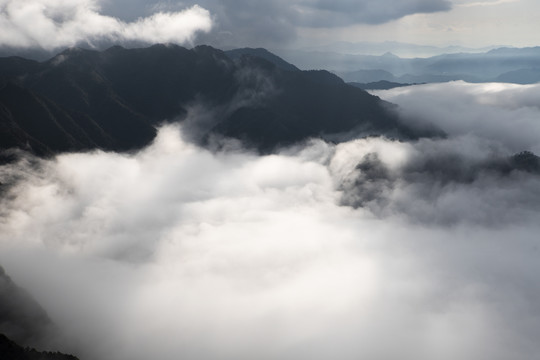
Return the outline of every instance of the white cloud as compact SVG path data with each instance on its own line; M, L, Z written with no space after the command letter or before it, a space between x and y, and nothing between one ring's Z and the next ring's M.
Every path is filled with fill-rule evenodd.
M0 201L0 263L19 285L26 286L64 330L81 341L64 348L84 358L132 359L296 359L360 358L518 360L532 359L540 350L536 340L539 330L538 242L540 197L538 176L518 172L506 177L485 173L469 182L439 182L435 175L407 170L418 162L440 154L455 153L474 164L513 144L513 137L528 138L528 133L514 126L482 136L482 111L486 114L504 113L490 121L495 128L505 122L504 114L515 115L511 109L528 103L535 87L502 87L504 94L493 86L458 83L418 87L390 92L408 114L429 114L426 119L451 128L449 138L402 143L382 138L365 139L334 145L319 141L275 155L261 157L243 152L213 153L182 141L178 127L162 127L155 143L137 154L90 153L61 155L55 159L1 167L0 182L20 179ZM343 185L367 188L383 182L378 198L387 201L357 209L338 205L347 191ZM361 178L373 170L359 165L374 153L390 174L399 176L391 186L375 173L370 179ZM469 99L449 115L445 106ZM529 130L533 129L532 120L522 120ZM467 117L466 107L476 115Z
M453 136L464 135L474 135L486 141L494 142L510 151L516 152L526 150L540 154L540 125L538 121L540 111L537 100L540 95L540 84L526 85L492 83L472 84L459 81L441 84L429 84L375 92L379 96L400 106L401 112L409 121L424 124L435 124L443 130Z
M40 47L46 49L52 49L64 46L72 46L82 42L117 41L168 42L184 43L192 41L198 32L209 32L212 27L212 19L208 11L196 5L181 11L173 12L160 12L145 18L140 18L133 22L124 22L116 18L101 14L99 3L94 0L0 0L0 26L3 30L0 36L0 46L19 47Z

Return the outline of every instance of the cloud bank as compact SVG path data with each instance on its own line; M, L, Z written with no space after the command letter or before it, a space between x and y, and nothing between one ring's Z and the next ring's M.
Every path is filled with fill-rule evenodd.
M217 46L272 46L281 45L295 39L298 28L327 28L344 27L357 24L376 24L385 23L412 14L445 11L451 9L451 2L444 0L371 0L354 1L302 0L288 1L282 0L264 1L230 0L225 2L216 0L185 1L107 0L0 0L0 25L3 31L0 35L0 46L15 48L40 47L48 50L82 43L94 44L133 41L153 43L158 42L171 42L182 43L194 41L196 34L199 43L207 43Z
M441 11L447 11L451 9L451 2L444 0L364 0L360 1L342 0L337 1L321 0L298 0L290 1L280 0L251 2L247 0L235 0L224 2L213 0L203 0L198 2L216 14L217 23L216 30L207 39L211 42L244 46L248 45L255 46L272 46L281 45L295 39L298 28L337 28L360 24L379 24L389 22L416 13L429 13Z
M338 27L356 24L380 24L404 17L405 16L418 13L429 13L443 11L447 11L451 9L451 2L446 0L428 1L407 0L403 1L385 0L387 1L367 0L362 1L346 0L341 1L319 0L304 0L297 3L298 9L301 15L302 23L308 26L315 27Z
M386 359L531 359L540 351L536 338L540 330L538 244L540 193L540 175L518 170L503 174L489 170L472 171L479 164L511 155L514 138L528 135L517 126L484 135L480 119L477 125L468 122L496 112L490 120L494 130L503 126L523 105L532 115L539 108L525 105L538 87L515 86L496 91L491 86L457 83L414 87L381 93L382 97L400 100L402 111L420 122L432 121L451 130L447 138L404 143L382 138L360 139L337 145L318 140L265 157L241 151L211 152L182 140L182 128L163 126L154 144L136 154L91 153L63 155L49 161L25 159L0 169L4 194L0 209L0 262L15 281L29 290L69 336L63 346L85 359L329 359L381 358ZM442 105L460 101L465 92L470 100L451 116ZM532 116L519 122L533 132L536 126ZM342 206L359 198L360 206ZM432 101L410 101L430 95ZM441 175L446 163L453 170ZM530 140L530 150L540 142Z
M162 43L173 42L182 44L193 41L197 33L210 31L212 27L212 20L209 12L196 4L184 10L173 12L157 12L143 18L139 18L131 22L126 22L114 17L100 13L100 2L93 0L0 0L0 26L2 30L0 37L0 46L18 48L37 47L50 50L60 47L71 46L81 43L93 44L104 41L111 42L133 41L151 43Z
M520 85L501 83L493 83L471 84L460 81L437 84L430 84L383 91L372 92L400 106L402 115L406 117L407 121L423 126L434 124L453 137L469 135L476 137L495 146L500 146L502 151L516 152L526 150L540 154L540 125L538 121L540 88L540 84Z

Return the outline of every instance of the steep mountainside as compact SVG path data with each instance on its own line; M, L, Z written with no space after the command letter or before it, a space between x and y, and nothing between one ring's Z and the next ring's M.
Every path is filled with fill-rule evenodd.
M43 308L23 289L16 285L0 265L0 359L4 360L77 360L77 358L71 355L67 355L57 352L40 352L31 347L41 347L47 343L55 334L56 329Z
M272 63L279 68L283 70L292 71L300 71L297 67L287 62L280 57L274 54L263 48L240 48L227 51L225 52L230 58L235 59L240 58L245 55L257 57L264 59Z
M289 71L275 65L277 57L261 49L237 52L232 58L222 51L206 46L200 46L190 50L174 45L155 45L149 48L127 49L116 46L102 52L74 48L67 50L42 63L14 57L0 59L0 139L2 148L19 147L41 154L98 148L110 150L127 150L139 148L149 143L155 137L157 125L165 121L182 121L188 119L190 134L197 141L204 142L210 134L220 134L241 139L248 145L263 151L270 151L277 146L288 144L310 137L355 131L360 134L386 134L397 137L415 137L422 134L401 124L384 101L346 83L339 78L325 71Z
M5 334L11 339L26 346L30 345L35 346L45 339L53 329L53 325L47 314L35 300L31 296L18 286L7 276L2 267L0 267L0 334Z

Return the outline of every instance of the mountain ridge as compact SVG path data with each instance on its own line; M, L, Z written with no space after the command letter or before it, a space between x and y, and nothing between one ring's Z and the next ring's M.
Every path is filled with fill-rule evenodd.
M500 47L484 52L477 53L461 52L443 54L427 57L413 57L409 58L386 54L380 55L367 55L318 51L284 50L279 53L283 58L294 63L302 69L320 68L322 65L338 75L348 82L356 82L365 83L383 80L399 82L434 82L458 80L473 82L481 82L502 81L512 83L535 83L540 75L538 68L540 61L540 47L513 48L507 47ZM523 74L526 69L531 76L528 80ZM512 72L519 72L516 77L512 76Z
M176 45L157 44L146 48L126 49L116 45L104 51L70 48L43 62L15 58L0 58L0 76L3 86L0 92L0 134L3 149L15 145L41 155L98 148L115 151L127 151L139 149L152 141L156 134L156 127L163 122L181 122L193 116L191 111L195 103L213 111L210 122L193 122L195 141L203 143L213 134L240 139L248 146L264 152L312 137L353 131L366 134L390 134L397 137L411 138L422 134L400 122L390 109L391 105L357 88L348 85L336 76L326 71L285 71L274 62L248 52L231 56L220 50L204 45L189 49Z

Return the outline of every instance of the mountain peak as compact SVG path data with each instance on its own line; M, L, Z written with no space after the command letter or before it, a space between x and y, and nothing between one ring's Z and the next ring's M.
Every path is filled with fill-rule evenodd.
M263 48L248 48L242 48L226 51L227 56L233 59L238 58L242 56L251 56L260 58L270 62L278 68L282 70L289 71L300 71L297 67L289 63L280 57Z
M414 133L386 110L385 103L378 98L344 83L339 77L326 71L301 71L265 49L239 49L226 52L207 46L198 46L190 50L176 45L158 44L147 48L129 49L114 47L101 52L82 49L68 49L37 68L21 62L15 73L8 60L5 69L0 61L0 77L19 81L13 91L0 91L0 102L8 111L0 112L0 123L9 124L0 135L3 147L18 146L42 154L97 148L121 151L141 148L150 143L156 134L156 126L165 121L183 121L194 104L202 104L213 116L189 124L193 140L204 144L210 135L217 134L240 139L250 146L264 152L311 137L362 130L364 132L410 136Z
M400 57L391 52L385 52L381 57L385 58L400 59Z

